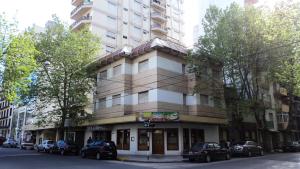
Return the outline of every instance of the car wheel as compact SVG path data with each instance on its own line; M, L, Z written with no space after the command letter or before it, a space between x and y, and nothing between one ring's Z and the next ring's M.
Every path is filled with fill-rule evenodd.
M231 158L230 154L228 152L225 156L226 161L227 160L230 160Z
M205 162L209 163L210 161L211 163L211 156L207 154L205 157Z
M260 150L260 156L264 156L264 151L262 150Z
M101 153L99 152L97 152L96 157L97 160L100 160L101 158Z
M83 150L81 153L81 157L84 158L86 158L86 154Z
M251 151L248 151L248 155L247 153L248 157L249 157L253 156L252 155Z
M65 150L63 148L60 152L60 153L63 157L65 154Z

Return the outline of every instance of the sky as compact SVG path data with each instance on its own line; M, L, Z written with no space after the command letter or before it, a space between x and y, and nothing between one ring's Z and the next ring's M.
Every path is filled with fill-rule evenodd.
M71 4L71 0L0 0L1 3L0 8L0 13L4 12L8 19L16 18L19 23L19 29L22 30L34 24L38 25L43 27L47 21L51 19L53 14L55 14L64 21L70 24L73 22L70 18L70 11L74 8ZM193 42L193 27L198 24L202 20L200 19L204 14L206 8L211 4L216 4L219 6L224 7L231 3L229 2L236 1L241 2L244 0L185 0L184 3L184 31L185 33L184 42L187 46L191 46ZM264 0L272 2L277 0Z

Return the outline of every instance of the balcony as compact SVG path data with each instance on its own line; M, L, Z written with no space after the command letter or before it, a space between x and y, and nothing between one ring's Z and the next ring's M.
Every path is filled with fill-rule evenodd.
M83 2L85 0L72 0L72 5L77 6Z
M167 34L167 32L166 27L165 29L162 25L156 24L155 24L151 26L151 30L154 32L162 34Z
M71 25L71 29L74 30L78 30L83 27L83 26L91 23L92 17L90 16L84 16L82 17L76 21Z
M93 2L91 1L85 1L83 2L76 7L76 8L72 10L71 14L71 18L76 20L77 19L81 17L81 16L85 14L92 8L93 4Z
M160 0L151 0L151 6L152 6L156 9L157 9L161 11L165 11L166 9L166 4L164 3Z
M159 12L152 12L151 14L151 18L154 20L159 22L164 23L167 21L166 16Z

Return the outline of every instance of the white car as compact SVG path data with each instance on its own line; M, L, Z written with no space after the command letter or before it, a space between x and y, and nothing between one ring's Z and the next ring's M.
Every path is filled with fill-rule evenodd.
M30 150L34 150L34 144L31 142L22 142L20 146L20 149Z

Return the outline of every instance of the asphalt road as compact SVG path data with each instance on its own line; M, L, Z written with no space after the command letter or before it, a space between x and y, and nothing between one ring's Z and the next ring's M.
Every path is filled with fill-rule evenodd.
M209 163L192 163L188 162L176 163L147 163L125 162L105 160L98 161L93 159L82 159L78 156L64 156L40 153L36 153L35 151L26 150L10 149L0 148L0 169L300 169L300 153L283 153L267 155L262 157L242 158L235 158L231 160L227 161L220 161Z

